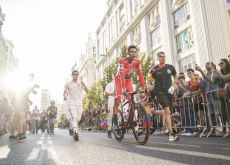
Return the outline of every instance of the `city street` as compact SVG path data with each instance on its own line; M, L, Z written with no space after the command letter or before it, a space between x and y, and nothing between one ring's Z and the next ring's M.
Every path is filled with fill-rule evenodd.
M1 136L0 145L0 165L31 165L29 164L37 165L45 164L48 165L87 165L91 164L100 165L106 164L110 165L114 164L125 165L130 165L169 164L183 164L218 165L216 164L227 165L230 161L230 147L229 138L211 138L183 137L177 142L168 142L167 136L160 135L156 136L151 135L146 146L137 145L132 135L126 134L125 138L122 142L118 142L113 139L108 139L106 133L94 132L80 132L80 141L76 142L69 136L67 130L55 130L55 135L46 134L28 135L26 140L20 141L15 140L8 141L8 135Z

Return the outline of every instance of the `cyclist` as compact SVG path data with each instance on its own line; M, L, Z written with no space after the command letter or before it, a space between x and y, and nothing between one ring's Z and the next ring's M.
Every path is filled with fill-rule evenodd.
M141 68L141 62L137 57L136 59L137 50L136 46L131 45L131 46L128 47L128 53L126 57L122 58L119 60L118 69L117 73L114 78L115 82L115 92L116 96L114 104L114 114L113 116L115 124L116 125L117 120L117 116L118 106L121 101L122 93L127 92L125 91L132 92L134 91L133 86L133 79L132 77L135 70L137 70L137 72L142 89L144 89L145 86L144 79Z

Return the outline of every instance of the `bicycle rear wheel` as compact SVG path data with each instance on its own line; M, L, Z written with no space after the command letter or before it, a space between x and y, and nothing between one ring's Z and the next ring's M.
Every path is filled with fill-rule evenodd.
M117 114L117 118L115 119L114 118L113 116L112 121L112 131L114 136L117 141L121 141L123 139L125 132L124 120L123 116L121 112L118 112ZM115 121L113 120L116 120L116 123Z
M136 106L133 112L132 128L133 132L135 138L138 143L139 144L143 145L147 143L149 136L149 118L146 112L144 105L140 104L136 104Z

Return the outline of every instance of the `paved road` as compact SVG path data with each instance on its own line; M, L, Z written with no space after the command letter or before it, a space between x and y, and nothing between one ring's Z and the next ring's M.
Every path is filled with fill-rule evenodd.
M230 138L213 138L181 137L181 140L177 142L168 142L167 136L157 135L159 136L150 136L149 142L145 146L137 145L132 135L125 135L125 139L121 142L118 142L113 139L108 139L105 133L87 132L80 132L80 141L76 142L69 136L67 130L56 130L55 135L44 134L28 135L26 140L20 141L8 141L8 134L0 138L0 165L78 165L153 165L153 164L157 165L162 164L162 165L173 164L216 165L230 165Z

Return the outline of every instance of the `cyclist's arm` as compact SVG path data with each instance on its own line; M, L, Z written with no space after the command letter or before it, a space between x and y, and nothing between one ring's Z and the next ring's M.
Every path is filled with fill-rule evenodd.
M127 68L126 70L123 66L121 69L120 67L118 71L119 73L117 74L120 74L121 78L122 91L125 91L126 87L125 89L126 78L125 77L127 72ZM119 66L121 64L122 66L123 64L119 62Z
M140 67L140 62L139 65L137 67L137 72L139 77L139 81L141 85L141 86L143 90L145 86L144 77L142 71Z

